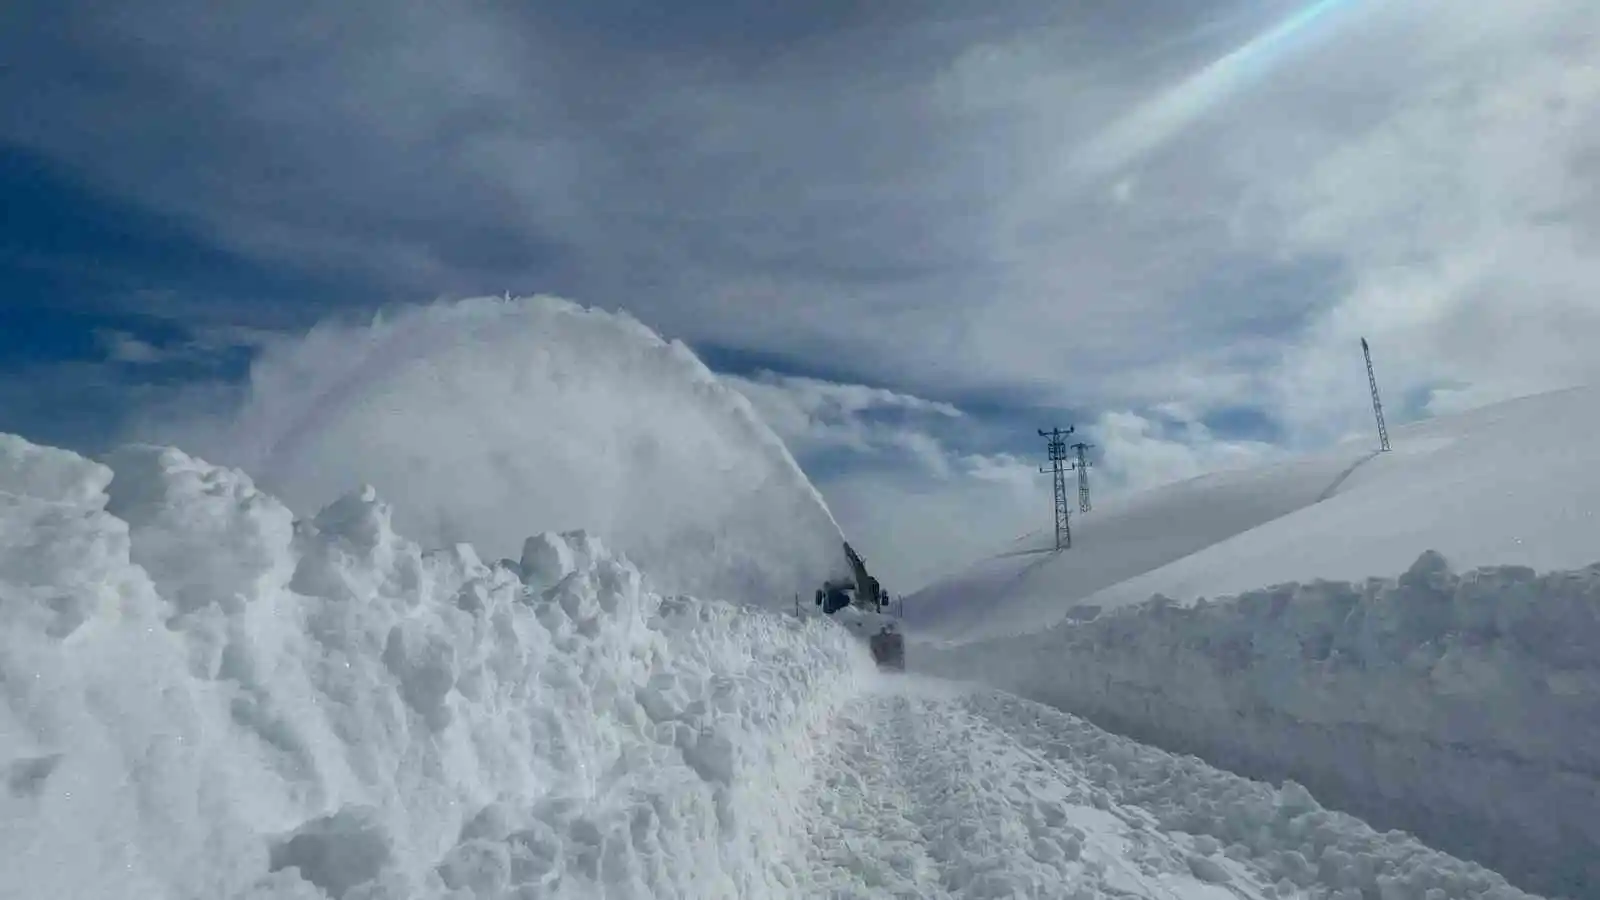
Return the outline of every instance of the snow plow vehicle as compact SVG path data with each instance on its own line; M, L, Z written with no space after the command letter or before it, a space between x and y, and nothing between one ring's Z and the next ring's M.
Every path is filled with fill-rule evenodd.
M866 636L873 658L881 670L903 671L905 667L904 635L900 633L898 624L884 612L889 605L889 595L869 572L859 554L846 542L843 547L854 574L851 579L827 581L816 593L815 602L827 616L835 616L843 611L848 627L857 634Z

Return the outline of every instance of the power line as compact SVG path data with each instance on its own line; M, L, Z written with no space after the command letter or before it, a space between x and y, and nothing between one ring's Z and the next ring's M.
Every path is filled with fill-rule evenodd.
M1065 467L1067 456L1066 436L1074 433L1075 427L1070 427L1064 431L1056 427L1048 432L1040 429L1038 435L1049 438L1047 446L1050 466L1040 468L1041 473L1050 472L1053 476L1053 490L1054 494L1056 551L1071 547L1070 512L1067 502Z
M1095 445L1080 442L1072 445L1077 455L1072 469L1077 472L1078 482L1079 504L1080 513L1088 513L1092 508L1088 475L1088 470L1091 466L1087 459L1086 451Z
M1390 448L1390 442L1384 418L1382 406L1369 346L1364 336L1361 340L1371 392L1373 406L1380 438L1380 452L1388 452Z

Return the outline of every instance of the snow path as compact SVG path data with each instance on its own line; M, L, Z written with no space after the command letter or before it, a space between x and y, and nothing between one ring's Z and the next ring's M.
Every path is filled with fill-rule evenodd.
M1193 758L1176 757L1100 730L1084 721L1008 694L926 678L888 678L848 703L825 727L809 809L811 881L807 897L1030 897L1269 898L1381 891L1384 897L1467 896L1474 893L1510 897L1519 893L1488 871L1432 851L1402 833L1378 834L1353 817L1325 810L1295 784L1281 790L1214 770Z

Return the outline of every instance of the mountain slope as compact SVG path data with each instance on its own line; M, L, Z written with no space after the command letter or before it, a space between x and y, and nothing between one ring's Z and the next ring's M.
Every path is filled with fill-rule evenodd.
M1462 566L1513 564L1547 569L1580 567L1600 558L1600 544L1591 539L1600 509L1600 472L1589 462L1600 439L1600 391L1583 388L1519 399L1463 414L1392 429L1394 452L1374 455L1368 447L1340 449L1302 460L1258 469L1218 473L1100 504L1092 513L1074 517L1074 548L1064 552L992 557L906 598L910 627L927 637L973 639L1030 632L1069 617L1144 601L1157 592L1181 601L1245 591L1286 580L1350 579L1405 570L1423 551L1433 549ZM1049 546L1040 534L1028 549Z

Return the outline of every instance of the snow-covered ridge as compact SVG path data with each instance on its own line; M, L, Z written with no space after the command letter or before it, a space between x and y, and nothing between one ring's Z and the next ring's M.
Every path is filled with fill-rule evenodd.
M1074 518L1074 547L1067 553L1030 552L1052 547L1051 533L1033 534L1010 554L979 561L963 572L907 597L909 628L928 637L961 640L1029 633L1089 611L1135 605L1158 593L1180 601L1241 594L1267 585L1321 579L1350 581L1403 570L1425 550L1438 550L1460 566L1517 565L1547 571L1581 568L1600 557L1594 539L1600 499L1593 449L1600 440L1600 388L1583 387L1530 396L1392 429L1393 452L1377 453L1366 441L1277 465L1223 472L1097 503L1093 512Z
M847 574L839 525L783 443L739 392L722 382L681 342L666 340L633 317L538 295L527 298L486 297L400 308L363 323L324 322L308 333L267 346L252 366L248 391L236 409L181 422L151 423L134 436L142 441L180 446L218 464L240 468L303 516L314 512L357 484L371 484L390 502L398 529L429 547L469 541L487 557L514 556L528 534L588 529L638 565L661 591L787 607L797 591L806 597L829 576Z
M428 553L392 530L389 510L370 488L347 495L302 522L238 471L214 467L175 450L134 445L99 462L0 435L0 869L0 898L345 898L588 895L609 884L613 896L710 898L782 895L805 860L798 811L812 728L872 669L864 650L843 630L823 623L648 591L637 569L585 534L543 535L527 543L522 565L485 565L466 544Z
M1326 801L1383 827L1404 828L1458 856L1480 860L1519 882L1553 895L1592 896L1600 883L1600 594L1600 566L1542 574L1524 567L1496 567L1455 575L1437 553L1426 553L1400 578L1286 584L1210 603L1180 604L1161 598L1033 635L943 649L914 647L916 661L936 672L982 680L1092 719L1105 727L1260 778L1294 777Z

